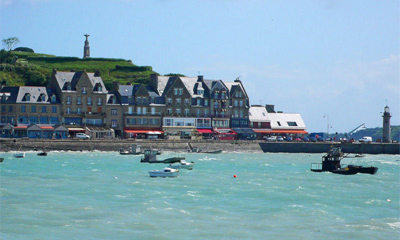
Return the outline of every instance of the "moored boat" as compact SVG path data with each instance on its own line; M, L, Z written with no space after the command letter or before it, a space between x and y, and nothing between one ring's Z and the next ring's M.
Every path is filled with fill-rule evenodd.
M156 150L146 149L144 152L144 156L145 157L141 158L141 162L146 163L167 163L165 164L180 162L181 160L185 160L185 157L180 157L180 156L168 158L163 160L157 160L156 154L157 155L158 155L158 151Z
M181 160L179 163L175 164L171 164L170 163L169 168L178 169L183 169L192 170L194 167L195 163L193 161L191 162L190 163L185 161L186 160Z
M16 158L24 158L25 157L25 153L23 152L18 152L20 153L15 153L13 156Z
M169 177L177 177L180 170L176 169L169 168L168 167L161 170L153 170L149 171L149 176L152 177L164 177L162 178Z

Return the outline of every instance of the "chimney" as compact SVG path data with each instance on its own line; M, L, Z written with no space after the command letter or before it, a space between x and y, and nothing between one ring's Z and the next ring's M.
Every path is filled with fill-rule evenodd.
M53 70L52 74L55 75L57 73L57 69L55 68L53 68Z
M0 89L0 90L4 88L6 85L6 80L4 80L1 82Z
M265 104L265 107L268 113L275 113L274 106L274 105L267 104L266 106Z
M238 76L234 81L234 82L238 82L241 83L241 81Z
M153 88L157 91L158 87L158 74L154 73L150 75L150 83Z
M119 82L113 81L112 90L110 91L118 91L119 89Z
M203 75L199 75L197 81L198 82L203 82L204 78Z
M101 70L96 70L94 76L96 77L100 77L101 72L99 71Z

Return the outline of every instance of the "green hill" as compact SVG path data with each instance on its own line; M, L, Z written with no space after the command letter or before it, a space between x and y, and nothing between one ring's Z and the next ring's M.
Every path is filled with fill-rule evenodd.
M88 72L93 72L100 69L102 78L108 90L111 89L113 80L125 85L128 81L133 84L148 83L150 79L150 74L155 73L150 66L137 66L133 64L131 60L102 58L85 58L85 59L74 57L61 57L52 55L35 53L28 51L10 51L0 50L0 80L5 81L7 86L45 86L51 77L53 68L62 71L69 71L73 70L77 71L84 70Z
M331 138L335 137L340 138L346 137L344 138L350 139L352 138L356 140L360 139L365 136L369 136L372 137L373 141L381 140L382 139L383 129L382 127L378 127L376 128L369 128L362 130L359 131L350 135L350 136L346 133L340 133L336 136L335 134L330 134ZM400 141L400 126L391 126L391 136L392 140L396 141Z

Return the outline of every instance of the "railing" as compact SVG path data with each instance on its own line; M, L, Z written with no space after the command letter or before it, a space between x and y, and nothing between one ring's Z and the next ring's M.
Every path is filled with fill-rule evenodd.
M129 113L131 112L124 112L124 115L127 116L160 116L163 114L160 112L149 112L143 113L133 112Z

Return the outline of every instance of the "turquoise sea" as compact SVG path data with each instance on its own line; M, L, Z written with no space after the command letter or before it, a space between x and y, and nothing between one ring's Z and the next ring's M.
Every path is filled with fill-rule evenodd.
M1 222L0 229L2 240L18 239L364 239L400 239L400 223L399 194L400 184L400 155L368 155L364 158L353 159L353 163L379 167L377 175L360 174L348 176L325 173L314 173L309 170L311 163L321 161L322 154L277 154L257 153L185 154L186 160L196 162L195 170L181 170L178 178L149 178L148 170L161 169L166 165L140 163L140 156L122 156L115 152L52 152L46 157L38 157L35 152L27 152L24 159L13 158L11 153L0 153L6 159L0 165ZM176 155L168 151L157 158L162 159ZM342 163L350 163L350 158Z

